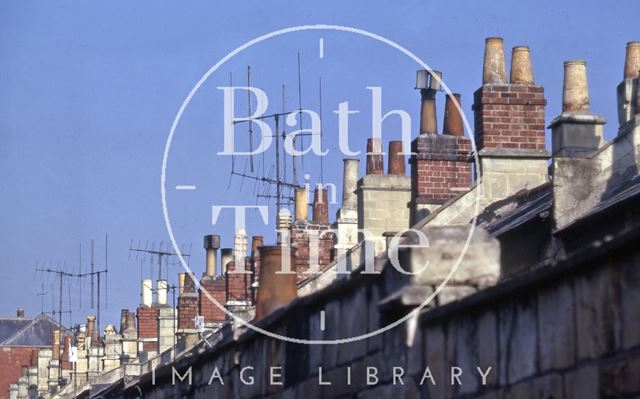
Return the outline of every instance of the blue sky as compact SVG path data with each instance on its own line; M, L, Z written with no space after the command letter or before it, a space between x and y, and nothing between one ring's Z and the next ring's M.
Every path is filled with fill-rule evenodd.
M104 265L104 234L109 233L109 297L103 323L117 321L120 307L135 308L139 301L140 262L129 258L129 240L168 242L160 200L160 167L167 134L178 108L195 83L222 56L252 38L284 27L320 23L352 26L380 34L408 48L442 73L449 88L462 94L462 105L469 118L472 92L480 86L484 37L504 36L508 60L511 46L530 45L536 82L545 86L548 102L546 118L548 122L561 111L562 61L576 58L587 59L592 111L607 118L606 138L614 137L617 126L615 88L621 79L626 41L640 39L637 29L638 2L556 1L418 1L388 2L352 1L298 2L142 1L4 1L0 8L0 265L2 269L0 314L12 314L19 305L32 315L40 311L40 284L51 294L54 279L33 272L39 263L78 272L78 245L82 243L85 270L90 238L96 239L96 265ZM224 246L231 246L231 215L224 216L218 225L211 226L210 205L256 203L252 185L234 178L229 184L230 159L214 155L221 150L220 130L222 96L217 86L228 84L230 72L235 84L244 83L247 64L252 66L254 84L268 92L273 110L281 110L281 84L286 84L286 107L297 105L296 56L302 55L303 107L318 109L318 79L323 78L323 130L330 153L324 161L325 181L339 184L342 156L337 151L337 121L332 112L342 100L362 112L352 120L351 148L362 150L370 131L368 86L383 86L383 108L403 108L412 114L414 133L417 128L418 94L413 90L416 65L392 49L355 36L333 32L303 32L258 45L236 57L210 78L193 100L176 132L167 172L169 184L198 184L196 192L169 192L168 201L177 241L192 245L191 265L198 275L203 269L202 234L221 233ZM90 312L86 281L82 306L78 302L80 286L65 287L65 308L71 299L75 323ZM272 243L273 232L260 224L255 213L249 215L249 233L264 233ZM315 183L319 173L319 159L308 158L304 169ZM398 135L399 127L392 121L385 125L385 141ZM324 58L319 59L318 42L324 38ZM179 266L169 266L171 281L180 270ZM45 310L51 310L51 295L46 295ZM439 113L443 111L444 97L439 97ZM148 260L141 273L149 274ZM267 153L266 168L272 164Z

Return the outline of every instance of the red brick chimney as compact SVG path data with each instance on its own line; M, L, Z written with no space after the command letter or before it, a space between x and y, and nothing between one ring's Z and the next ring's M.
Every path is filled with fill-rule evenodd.
M411 224L415 223L443 204L456 196L470 186L472 174L472 150L471 141L464 136L464 132L461 115L459 111L460 103L460 95L446 96L444 134L438 134L435 130L437 125L435 112L425 112L424 99L433 102L428 109L435 109L435 94L441 87L434 74L418 71L417 87L421 92L422 105L420 134L412 143L412 154L410 159L411 169Z

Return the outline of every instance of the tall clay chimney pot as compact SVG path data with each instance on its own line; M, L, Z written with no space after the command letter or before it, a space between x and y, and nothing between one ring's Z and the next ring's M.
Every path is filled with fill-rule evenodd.
M295 221L302 221L307 220L308 216L308 193L306 187L295 188Z
M60 335L61 333L59 329L54 329L52 335L52 359L55 360L59 360L60 358Z
M217 250L220 246L220 235L205 235L204 238L204 248L206 251L206 275L212 277L216 276Z
M640 42L628 42L626 49L626 54L624 70L624 78L640 78Z
M256 256L259 247L263 246L264 240L263 236L261 235L254 235L252 238L252 245L251 256Z
M420 126L420 133L437 134L437 125L436 102L436 90L428 89L420 89L421 97Z
M529 85L534 84L534 79L530 55L530 49L526 46L517 46L512 48L512 54L510 74L510 79L511 83L520 84L527 84Z
M563 112L590 112L589 93L587 79L586 61L579 60L564 61L563 105Z
M403 141L390 141L389 144L388 156L389 160L388 167L388 174L391 175L406 176L405 157L403 151Z
M457 93L453 93L453 98L449 95L446 97L443 134L455 136L464 136L464 130L461 112L460 113L461 103L461 96ZM454 101L454 97L458 105L457 107Z
M227 264L233 260L233 249L231 248L222 248L221 251L221 264L222 274L226 273L227 265Z
M381 146L381 140L378 138L368 138L367 141L366 169L366 175L379 175L384 174L383 158Z
M283 246L264 246L260 248L262 261L257 297L255 315L255 320L260 320L279 308L286 306L297 297L297 278L294 267L295 265L293 254L289 247ZM291 269L291 273L277 273L283 271L282 263L284 259L288 261Z
M507 82L506 77L506 70L503 39L499 37L490 37L485 40L485 46L483 70L483 84L503 84Z
M326 188L319 185L316 189L314 193L313 214L313 222L321 224L328 224L328 196Z
M141 285L141 304L148 307L152 305L153 299L152 280L150 279L143 279Z
M344 164L343 167L343 182L342 205L343 208L352 209L357 209L357 196L355 193L357 186L359 163L359 159L350 159L343 159Z

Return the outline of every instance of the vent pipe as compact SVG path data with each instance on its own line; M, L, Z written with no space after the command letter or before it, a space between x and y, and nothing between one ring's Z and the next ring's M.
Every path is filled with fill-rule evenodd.
M307 220L308 214L308 192L306 187L295 188L295 221L303 221Z
M359 159L343 159L343 182L342 205L343 208L352 209L357 209L357 196L355 192L357 187L359 164Z
M563 112L581 112L588 113L590 109L589 94L587 82L586 60L571 60L564 62L563 106Z
M452 93L453 99L450 94L446 96L445 111L444 119L443 134L447 135L463 137L464 135L464 130L462 116L460 112L461 104L461 96L457 93ZM458 106L454 103L457 102Z
M150 279L143 279L142 282L141 292L142 300L142 305L147 307L151 306L153 301L152 288L152 280Z
M220 246L220 235L205 235L204 238L204 247L206 251L206 275L212 277L216 276L217 250Z
M506 83L506 70L503 39L499 37L490 37L485 40L485 47L483 69L483 84L502 84Z
M383 158L381 146L381 140L378 138L368 138L367 141L366 169L366 175L380 175L384 173Z
M286 306L297 297L297 277L294 268L295 265L293 253L289 247L281 246L263 246L261 249L261 257L262 261L257 297L255 315L255 320L260 320L279 308ZM283 273L288 268L293 269L289 272Z
M530 54L530 50L528 46L517 46L512 48L512 54L510 76L511 83L520 84L525 84L530 85L534 84L534 80Z
M626 49L626 55L624 69L624 78L640 78L640 42L628 42Z
M406 174L405 157L403 151L403 141L390 141L389 144L388 151L389 155L388 156L389 160L388 167L388 174L391 175L405 176Z

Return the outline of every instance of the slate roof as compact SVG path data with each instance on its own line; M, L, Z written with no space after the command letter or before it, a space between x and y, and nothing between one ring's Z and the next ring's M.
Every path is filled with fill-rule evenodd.
M41 314L35 317L24 317L20 318L14 317L0 317L0 347L5 346L51 346L53 330L58 328L60 324L45 314Z

